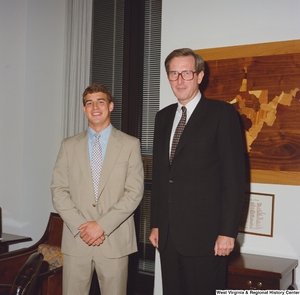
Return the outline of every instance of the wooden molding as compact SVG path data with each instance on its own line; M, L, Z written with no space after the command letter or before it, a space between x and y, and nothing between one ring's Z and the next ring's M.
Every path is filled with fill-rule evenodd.
M205 61L211 60L215 60L235 58L251 57L256 56L264 56L285 54L296 53L300 53L300 40L290 40L288 41L284 41L267 43L263 43L246 45L233 46L214 48L193 50L198 54L202 56Z

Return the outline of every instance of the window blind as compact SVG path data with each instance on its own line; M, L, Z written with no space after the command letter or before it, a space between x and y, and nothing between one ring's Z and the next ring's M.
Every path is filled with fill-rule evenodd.
M120 0L94 0L93 5L93 15L91 57L91 83L97 82L105 85L111 90L114 98L114 109L112 113L111 122L117 129L121 129L122 111L122 91L123 69L123 48L124 40L123 36L124 26L124 1Z
M160 75L161 24L161 12L162 0L144 0L144 17L144 26L143 47L143 58L139 67L143 76L141 80L142 97L137 97L138 103L143 106L138 108L139 112L138 116L140 117L137 136L140 140L145 172L145 189L143 199L139 207L138 232L139 258L139 272L146 274L154 274L154 268L155 250L148 239L150 232L150 210L151 188L152 166L152 151L155 115L159 109ZM126 18L125 13L126 0L94 0L93 5L93 15L91 57L91 82L96 82L101 83L110 88L114 97L115 105L111 119L112 123L116 128L121 130L122 121L122 117L128 117L128 120L134 120L128 114L124 114L127 108L122 108L123 104L127 105L126 95L122 95L123 84L124 79L123 74L124 58L124 43L129 40L124 40L124 23L133 21L130 16ZM130 5L135 5L133 0ZM133 73L133 77L138 73ZM137 106L128 106L133 108Z

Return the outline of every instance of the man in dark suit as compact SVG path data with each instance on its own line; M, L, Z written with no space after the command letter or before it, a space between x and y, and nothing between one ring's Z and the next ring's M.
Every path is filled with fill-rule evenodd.
M224 289L226 281L226 256L234 249L234 242L237 235L245 188L245 165L242 133L237 113L232 105L225 102L207 99L199 92L199 86L204 76L204 62L201 57L187 48L172 51L165 61L167 76L173 92L178 102L163 109L156 114L153 155L153 178L151 208L151 226L152 230L149 238L154 247L159 248L162 272L163 295L206 295L215 294L215 289ZM177 147L172 147L173 138L180 138ZM181 125L182 133L178 135L176 129L177 125ZM182 127L182 116L184 122Z

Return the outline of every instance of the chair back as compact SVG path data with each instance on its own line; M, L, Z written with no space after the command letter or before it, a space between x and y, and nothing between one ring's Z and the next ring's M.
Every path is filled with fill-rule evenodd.
M36 295L37 293L37 288L38 276L40 272L42 263L43 261L43 255L40 253L35 253L31 254L19 272L15 279L9 294L12 295Z

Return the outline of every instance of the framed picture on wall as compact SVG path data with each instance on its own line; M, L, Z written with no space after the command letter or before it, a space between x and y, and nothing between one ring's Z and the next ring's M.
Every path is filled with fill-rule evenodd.
M287 41L228 47L198 50L194 51L201 55L206 63L206 67L204 79L200 85L201 91L206 97L225 101L234 105L240 116L245 133L245 149L248 156L249 166L249 182L276 184L283 184L300 185L300 122L299 118L300 112L300 40Z
M269 194L257 193L249 192L251 193L246 193L245 198L244 205L241 218L240 223L239 231L244 233L273 237L273 230L274 208L274 194Z

